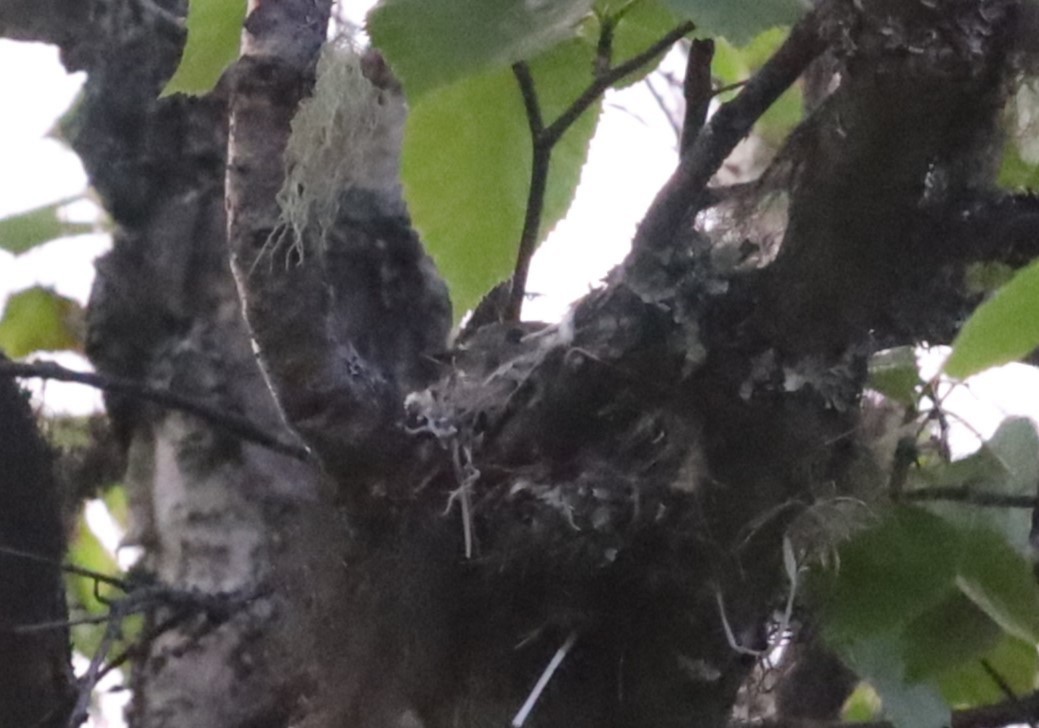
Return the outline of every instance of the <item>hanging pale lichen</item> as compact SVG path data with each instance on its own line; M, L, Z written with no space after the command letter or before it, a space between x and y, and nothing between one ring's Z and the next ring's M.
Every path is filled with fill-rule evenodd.
M399 153L405 113L403 98L398 91L377 88L363 74L361 57L348 41L340 40L327 43L319 58L313 96L302 103L292 123L291 135L285 151L286 177L276 198L282 211L277 238L291 237L295 251L302 259L304 231L317 235L317 241L323 241L336 220L343 193L352 188L379 190L398 195Z
M1013 100L1013 109L1015 117L1015 123L1012 131L1021 159L1026 163L1032 165L1039 163L1039 79L1032 78L1022 82Z

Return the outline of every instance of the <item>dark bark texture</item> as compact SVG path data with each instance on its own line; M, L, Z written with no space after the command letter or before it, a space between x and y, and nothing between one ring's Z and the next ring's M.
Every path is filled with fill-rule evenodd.
M275 199L290 119L311 86L328 4L298 0L261 3L248 22L242 62L206 99L154 99L175 63L183 34L165 15L184 11L176 2L93 1L81 31L72 22L81 8L0 1L0 32L58 42L72 65L90 71L85 98L68 132L117 226L113 251L100 261L90 311L89 353L100 372L167 386L239 413L283 439L300 438L312 455L305 462L244 441L204 420L112 395L107 407L127 451L137 540L147 548L147 567L168 585L218 594L260 594L219 625L196 618L154 640L134 672L134 727L434 728L509 725L558 649L570 649L523 725L539 728L727 726L784 597L783 538L812 549L799 517L837 494L877 499L890 463L869 450L858 426L867 355L888 345L946 341L975 301L961 283L965 264L986 259L1020 264L1034 252L1039 215L1034 199L996 191L992 174L1019 3L1014 0L824 0L795 28L785 46L737 98L705 123L647 215L629 258L557 325L487 323L448 346L446 292L408 223L396 185L372 183L344 191L335 231L283 242ZM769 103L823 53L841 82L813 108L760 181L740 194L784 197L788 216L781 247L738 265L689 222L717 201L705 184ZM830 719L852 680L835 667L809 699L791 683L775 701L790 718Z
M12 380L0 380L0 569L0 694L0 725L4 728L49 727L64 726L75 697L67 629L59 627L67 617L60 563L65 551L64 525L62 521L62 495L53 471L54 455L39 434L27 397ZM31 632L23 628L52 623L55 627Z

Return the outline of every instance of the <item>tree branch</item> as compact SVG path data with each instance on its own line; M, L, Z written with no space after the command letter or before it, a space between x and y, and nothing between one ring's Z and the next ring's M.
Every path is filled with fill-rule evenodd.
M686 155L699 135L706 121L711 99L714 95L712 89L711 66L715 48L713 40L693 40L687 60L685 76L683 82L683 94L685 102L685 111L679 146L680 156Z
M521 92L531 133L533 152L531 179L523 229L511 284L511 290L504 314L505 321L518 321L520 317L528 272L540 229L552 150L566 132L595 101L611 86L651 61L697 27L691 22L685 22L673 29L644 51L615 67L598 73L594 81L549 126L545 127L535 86L529 67L525 62L514 64L512 68ZM608 58L612 25L605 23L598 50L599 63Z
M513 71L521 90L533 144L530 184L524 220L510 292L504 315L506 321L518 321L521 313L529 267L537 241L540 228L553 142L545 143L543 119L537 94L529 67L524 61L513 65Z
M811 61L825 49L826 45L819 31L819 10L812 10L795 25L782 45L746 84L738 96L721 107L709 121L686 154L682 156L676 170L657 195L639 226L633 245L635 250L667 246L690 209L699 209L703 204L703 191L711 178L738 143L749 133L753 125L772 104L801 74Z
M168 390L150 386L142 382L100 374L74 371L51 362L24 363L5 361L0 361L0 376L20 378L36 378L79 383L109 392L126 395L152 402L161 406L191 414L219 427L238 437L299 460L308 460L310 456L306 448L280 440L277 436L263 430L244 417L209 405L193 398L184 396Z
M545 129L543 143L555 144L566 131L608 88L656 58L676 42L695 29L696 25L691 22L684 22L667 33L643 52L598 76L574 102L553 122Z
M0 553L26 560L53 566L64 572L91 579L98 583L103 583L127 592L132 587L125 580L57 559L0 544Z

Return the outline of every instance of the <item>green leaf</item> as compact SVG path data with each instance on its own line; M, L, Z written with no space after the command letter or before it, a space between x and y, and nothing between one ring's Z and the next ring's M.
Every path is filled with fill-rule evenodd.
M977 658L996 646L1003 635L1001 628L969 599L960 593L952 593L939 604L915 618L900 635L906 680L910 682L920 682L949 669L950 665L960 665ZM950 635L955 635L955 639L950 639Z
M904 346L878 352L871 357L868 364L868 387L897 402L909 406L914 405L917 400L917 391L921 381L915 348L911 346Z
M712 70L714 75L720 79L723 85L729 85L746 80L772 56L786 38L788 32L781 28L773 28L760 33L744 46L739 48L724 40L717 41ZM772 146L777 147L785 140L790 130L803 119L803 94L800 85L795 85L786 90L755 124L755 133Z
M942 694L952 707L959 709L984 705L1007 699L1006 695L991 673L982 664L982 658L1016 695L1025 695L1034 689L1039 672L1039 657L1033 644L1004 635L995 647L979 658L946 670L938 679Z
M451 289L456 317L471 309L493 285L511 275L526 209L533 147L520 93L510 69L501 69L428 93L411 111L407 122L402 159L402 179L412 219ZM586 86L594 52L586 43L575 39L532 61L531 67L546 124L556 118ZM601 107L596 103L572 126L553 150L541 232L542 238L564 214L572 199Z
M999 185L1009 190L1033 189L1039 186L1039 165L1030 163L1023 159L1018 144L1012 139L1008 139L1005 145L998 178Z
M826 629L829 641L836 644L851 644L876 634L900 629L916 617L939 604L951 594L956 573L954 556L961 545L959 535L954 528L936 516L918 508L898 507L892 509L879 525L860 533L839 550L840 567L829 584L825 597Z
M52 350L79 349L82 341L83 311L78 302L58 294L50 288L37 286L15 293L8 300L0 322L0 347L8 356L18 358L38 350Z
M885 711L897 726L941 725L949 710L941 695L949 696L962 677L958 671L983 657L1003 657L1007 637L1033 645L1039 640L1039 594L1029 562L1009 547L1000 535L985 528L956 526L918 508L900 506L892 508L879 525L858 535L840 549L839 569L826 581L812 583L816 597L822 599L825 634L828 642L881 694ZM1034 674L1034 661L1019 669ZM1019 656L1011 650L1010 656L1020 661Z
M180 62L174 74L162 91L160 98L176 93L199 95L209 92L216 84L224 70L236 60L239 54L242 28L246 10L246 0L189 0L188 12L186 21L187 39Z
M800 85L793 85L782 94L769 108L755 124L755 131L766 142L774 148L778 148L787 138L790 132L803 120L804 114L803 92Z
M842 722L848 723L873 721L879 717L881 709L881 703L880 698L873 687L867 683L861 682L845 702L841 715Z
M911 470L911 490L924 490L928 487L963 487L1001 494L1034 497L1039 475L1039 436L1032 421L1022 417L1012 417L1004 420L990 439L984 443L978 451L963 459L926 468ZM1032 550L1029 539L1031 528L1031 511L1020 508L980 508L969 502L947 501L934 501L924 505L928 510L960 526L968 528L984 527L1003 536L1021 557L1031 558Z
M91 224L63 222L59 213L62 207L80 199L80 196L72 197L0 219L0 248L16 255L21 254L55 238L91 232L94 228Z
M964 284L970 294L990 294L1011 280L1015 272L1012 267L1004 263L995 261L968 264L964 272Z
M962 328L953 345L953 351L945 363L944 370L950 376L962 379L988 368L1016 361L1039 346L1039 259L1020 270L1013 279L977 308Z
M877 633L844 647L842 654L857 673L867 679L881 697L883 711L896 728L943 728L949 721L950 709L937 687L930 682L908 682L905 677L902 640L899 635L888 633Z
M696 22L700 33L722 36L737 46L745 44L761 31L780 25L787 25L796 21L809 5L801 0L666 0L667 4L677 13Z
M1010 547L1000 535L983 528L975 528L967 534L958 565L956 583L961 592L1003 629L1007 634L1035 644L1039 642L1039 591L1030 564Z
M129 528L130 522L130 509L127 495L126 488L122 483L118 483L104 490L102 498L111 516L119 526L125 530Z
M621 4L620 19L614 28L612 65L616 66L645 51L680 23L680 19L660 0L636 0L625 3L604 3L600 0L600 4L613 5ZM655 69L656 64L650 63L616 83L617 88L627 87L644 78Z
M383 52L401 81L411 103L415 103L427 92L471 76L508 66L520 60L527 60L575 35L580 22L589 16L593 0L384 0L368 16L368 31L377 47Z

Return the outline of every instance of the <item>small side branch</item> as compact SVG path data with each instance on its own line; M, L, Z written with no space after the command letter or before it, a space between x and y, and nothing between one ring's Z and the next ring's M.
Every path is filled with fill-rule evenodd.
M685 112L680 141L680 156L686 155L699 135L706 121L711 100L715 94L712 88L711 67L715 49L713 39L699 39L693 41L688 57L683 86L683 94L685 102Z
M779 49L746 84L738 96L721 107L714 115L681 158L677 169L657 195L640 225L634 243L635 251L668 245L691 209L695 212L702 207L705 189L711 178L738 143L749 133L753 125L786 89L795 82L813 59L824 51L826 44L819 31L819 11L811 11L799 21Z
M533 145L533 156L530 183L523 227L505 315L507 321L518 321L520 316L530 264L537 241L542 218L547 181L553 143L545 143L542 114L533 79L528 65L523 62L514 65L513 70L522 94Z
M125 580L73 564L66 563L58 559L54 559L46 556L7 546L0 545L0 554L2 554L57 567L67 573L91 579L97 584L105 584L126 592L131 589L131 585Z
M148 632L139 644L153 640L163 632L173 628L191 614L203 614L207 620L207 628L213 628L225 622L256 599L270 593L265 589L253 589L236 592L210 594L159 585L139 587L111 603L108 614L97 621L107 622L101 641L84 674L78 678L77 698L67 723L68 728L77 728L87 720L92 694L102 677L127 659L134 648L130 647L109 661L108 656L121 638L125 618L160 606L173 610L173 615L161 621L156 628Z
M600 97L611 86L659 56L677 41L695 29L695 24L685 21L641 53L613 68L606 68L598 71L594 80L561 115L546 128L530 67L524 62L514 64L512 68L522 95L531 134L533 154L530 185L523 228L515 267L511 282L511 292L503 314L506 321L519 321L529 268L540 230L552 150L566 132ZM605 64L611 56L612 25L606 22L599 44L597 59L599 64Z
M598 76L585 90L544 132L546 143L555 144L572 124L610 87L655 59L670 48L673 44L697 28L693 22L686 22L677 26L641 53Z
M27 363L0 361L0 377L37 378L79 383L108 392L125 395L152 402L161 406L191 414L219 427L240 438L263 446L274 451L301 460L309 460L309 454L305 448L281 440L274 435L263 430L247 419L231 412L213 407L196 399L184 396L168 390L154 387L138 381L94 373L75 371L51 362L42 361Z

